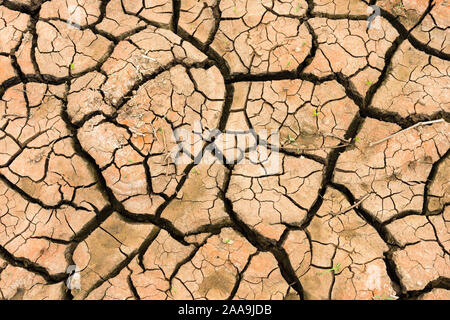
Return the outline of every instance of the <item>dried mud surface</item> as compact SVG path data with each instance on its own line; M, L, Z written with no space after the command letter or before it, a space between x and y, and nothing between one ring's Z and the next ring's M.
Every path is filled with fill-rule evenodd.
M446 1L270 0L0 0L0 299L450 299L450 153L450 45L449 26L450 6ZM169 138L177 127L192 130L196 122L204 128L224 130L279 130L281 148L270 153L279 160L279 170L269 170L264 161L253 164L219 162L174 164L167 152L177 144ZM69 266L78 265L82 287L68 290L66 283ZM381 7L377 28L366 28L371 4ZM383 142L374 142L401 131Z

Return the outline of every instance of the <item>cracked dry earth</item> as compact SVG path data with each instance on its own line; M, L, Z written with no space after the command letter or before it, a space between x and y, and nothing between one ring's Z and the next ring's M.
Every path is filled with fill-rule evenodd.
M445 1L271 0L2 0L0 4L0 299L450 299L450 212L449 177L450 39L448 31L450 7ZM278 169L267 168L267 159L246 163L220 161L176 163L167 154L178 142L171 138L176 128L191 130L200 122L203 129L232 130L280 130L279 151L269 142L269 156L276 160ZM78 266L81 288L67 289L68 267ZM367 20L375 3L382 12L374 27L367 30ZM213 142L198 140L203 149Z

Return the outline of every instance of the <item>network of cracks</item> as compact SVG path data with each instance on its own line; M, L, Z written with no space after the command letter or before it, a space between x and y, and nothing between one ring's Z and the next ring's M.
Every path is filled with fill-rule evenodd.
M448 31L450 8L446 1L273 0L0 0L0 299L450 299L450 157L450 39ZM243 149L243 162L223 161L213 152L177 163L170 153L179 142L173 138L175 130L195 131L195 126L220 132L279 132L278 142L268 138L266 157L251 157L252 150ZM206 151L215 141L200 139L183 143ZM371 7L376 6L380 14L368 29ZM229 158L235 147L223 150L223 157ZM73 275L74 269L79 283L70 286Z

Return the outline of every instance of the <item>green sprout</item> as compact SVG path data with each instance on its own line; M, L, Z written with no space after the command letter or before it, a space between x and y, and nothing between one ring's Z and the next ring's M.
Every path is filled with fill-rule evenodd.
M403 7L401 5L397 5L393 7L394 11L394 12L398 14L402 12L401 11Z
M296 12L299 12L301 7L300 2L297 3Z
M364 83L367 85L371 85L372 83L372 82L368 80Z
M394 300L394 298L390 296L386 295L388 294L384 294L381 296L374 296L373 299L380 300Z
M360 138L359 137L355 137L355 141L358 142L360 141Z
M302 42L302 46L304 46L308 43L305 41L304 41Z
M70 68L73 72L74 68L74 64L72 62L70 65Z
M315 109L313 113L315 115L313 116L318 116L319 114L319 113L318 109Z
M292 61L288 61L287 66L288 68L290 66L291 62Z
M133 160L132 159L128 159L129 164L130 163L133 163Z
M194 168L190 171L199 175L200 173L199 169L195 168Z
M340 271L340 263L339 263L333 267L317 274L322 275L324 274L332 271L333 271L335 275L336 274Z
M238 15L237 9L235 6L233 10L236 16L237 15Z
M335 274L340 271L340 265L342 264L338 263L334 268L332 268Z
M295 142L296 139L289 134L287 135L289 136L285 138L285 141L289 143L288 144Z
M231 241L233 240L227 239L223 241L226 245L227 244L231 245L235 242Z

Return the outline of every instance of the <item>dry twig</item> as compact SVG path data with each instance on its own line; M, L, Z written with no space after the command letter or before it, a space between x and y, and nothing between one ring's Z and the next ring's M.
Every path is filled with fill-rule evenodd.
M335 215L343 214L349 211L358 206L372 194L370 193L367 194L361 199L357 202L351 206L339 212L334 214Z
M369 147L379 144L402 133L414 128L421 126L430 125L436 123L444 122L445 121L443 118L435 120L420 122L407 128L401 130L395 133L377 141L369 144Z

